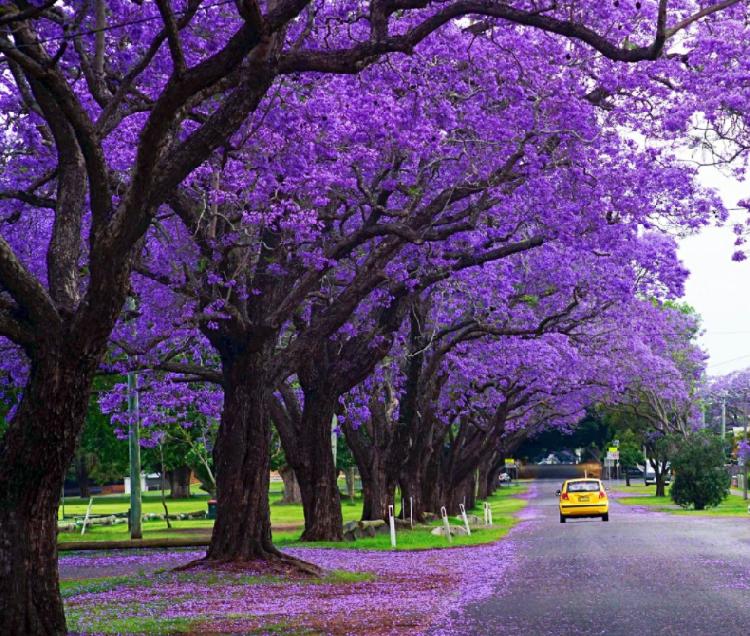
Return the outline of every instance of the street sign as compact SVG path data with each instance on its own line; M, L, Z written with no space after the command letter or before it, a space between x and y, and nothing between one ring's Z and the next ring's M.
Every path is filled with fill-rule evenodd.
M617 445L614 445L610 447L609 446L608 451L610 453L617 453L618 451L619 450Z
M619 453L618 449L614 448L613 450L612 448L608 451L606 459L614 461L619 460Z
M504 460L507 468L511 468L515 467L516 463L515 459L511 458L507 458Z
M617 448L618 446L619 448L620 441L618 440L613 440L611 443L613 447Z

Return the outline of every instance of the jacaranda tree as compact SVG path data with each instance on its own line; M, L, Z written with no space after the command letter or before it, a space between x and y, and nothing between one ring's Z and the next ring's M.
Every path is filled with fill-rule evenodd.
M0 443L0 627L4 633L64 634L65 622L56 579L56 514L59 492L88 404L90 387L130 290L130 275L152 221L176 211L184 223L195 210L194 187L254 131L244 125L249 114L267 99L269 116L290 107L271 100L272 89L298 82L302 73L357 73L386 53L410 53L433 32L463 17L475 30L488 29L516 35L519 45L534 30L569 40L570 51L536 70L562 76L569 59L591 57L593 50L615 63L659 59L669 38L736 3L726 1L711 5L681 1L672 10L666 0L613 8L593 1L544 9L523 4L488 1L371 0L333 3L298 0L215 2L157 0L152 4L120 0L66 1L55 3L5 2L0 9L1 96L5 126L0 189L3 222L0 255L1 314L0 334L14 344L24 381L22 395ZM236 473L242 478L218 487L221 504L210 554L215 559L244 558L273 554L263 501L267 478L262 462ZM247 446L267 447L267 426L248 419L246 413L266 411L266 390L227 393L216 453L218 474L230 475ZM243 329L212 338L222 358L223 375L234 380L269 372L256 357L235 359L234 352L255 349L266 354L274 345L268 330L281 334L282 324L264 320L257 331L265 338L251 342ZM229 502L240 501L249 488L259 498L251 505L259 513L239 531ZM598 87L595 73L589 98L599 102L610 86Z

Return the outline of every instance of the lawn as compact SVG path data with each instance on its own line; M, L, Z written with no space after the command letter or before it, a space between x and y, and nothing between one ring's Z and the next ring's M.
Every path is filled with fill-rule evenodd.
M454 537L452 546L473 545L495 541L505 536L515 522L513 515L526 505L526 500L516 497L526 492L526 484L517 484L497 491L489 500L492 506L494 526L490 529L477 529L469 536ZM271 520L274 527L274 543L285 547L299 545L298 537L304 522L302 507L298 505L282 505L278 503L281 498L281 493L272 493L270 497L271 503ZM172 520L170 530L165 521L156 520L143 522L143 539L183 539L187 537L205 540L209 539L213 520L196 519L192 520ZM82 541L125 541L130 538L126 523L110 526L91 526L82 537L80 531L59 533L58 540L60 544ZM398 533L397 549L407 550L450 546L444 537L434 536L425 530ZM129 503L128 497L123 495L95 496L92 514L110 514L127 510ZM205 510L208 498L205 494L184 500L167 500L170 514L190 512ZM379 535L372 538L361 539L351 546L360 549L391 550L389 535ZM360 519L363 501L358 496L353 503L347 498L342 498L342 514L345 522ZM143 493L143 511L162 514L161 496L157 493ZM66 499L66 515L85 514L88 500L77 499ZM341 546L337 543L306 544L324 547ZM483 513L481 506L472 513L482 517ZM450 523L460 524L455 518Z
M748 513L748 502L738 495L731 494L719 506L700 511L680 508L671 500L670 496L660 497L655 496L655 486L638 485L629 487L622 486L613 489L614 495L625 494L633 494L633 496L617 497L618 502L625 505L633 505L650 507L657 511L678 515L695 516L707 515L712 516L725 516L750 517Z
M173 568L202 557L204 550L133 550L62 552L59 563L62 590L69 627L74 633L198 634L202 633L287 634L360 634L425 633L436 623L447 621L457 598L466 604L477 601L507 578L507 570L515 555L514 541L499 541L516 522L516 515L526 504L527 484L519 484L499 491L489 499L493 512L494 528L473 530L471 537L455 537L451 546L444 537L432 536L428 528L397 531L399 555L392 554L388 535L337 544L301 544L296 541L299 532L274 532L274 540L286 553L324 568L323 576L308 578L261 569L203 568L177 571ZM470 549L438 549L462 546L475 545ZM482 516L482 507L471 512ZM353 513L359 506L349 504Z
M172 529L168 529L165 521L156 520L143 522L143 538L162 539L183 538L187 535L202 535L207 538L213 525L213 520L196 519L192 520L171 520ZM90 526L82 538L80 531L59 533L58 538L59 543L84 540L91 541L123 541L130 538L126 523L110 526ZM272 526L288 529L292 526L302 527L305 523L301 505L280 505L281 493L270 493ZM129 497L125 495L106 495L93 498L92 515L105 515L126 512L129 507ZM167 498L167 504L170 514L186 513L206 510L209 497L204 494L185 499L173 500ZM342 511L345 522L360 519L363 501L358 496L353 503L347 498L342 498ZM164 514L160 493L144 493L142 501L143 513ZM66 517L85 515L89 500L77 498L66 498L65 505Z
M412 531L397 531L397 550L417 550L476 545L493 542L505 537L517 521L516 513L526 506L528 500L518 497L528 490L527 484L516 484L497 491L488 500L492 508L493 524L491 528L474 528L470 536L454 536L450 544L445 537L432 535L428 529L419 527ZM274 532L274 543L280 547L302 546L308 547L341 548L343 544L335 542L307 542L303 544L297 541L298 533L292 532ZM389 533L360 539L355 542L346 544L349 547L366 550L392 550ZM468 512L483 518L483 504ZM454 517L450 519L451 525L463 525L458 519ZM435 521L430 526L441 526L443 521Z

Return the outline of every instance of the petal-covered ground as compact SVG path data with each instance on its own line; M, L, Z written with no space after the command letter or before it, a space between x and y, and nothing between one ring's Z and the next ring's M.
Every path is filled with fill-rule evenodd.
M288 578L249 572L202 570L172 571L176 567L202 556L202 551L150 551L63 555L60 559L60 570L70 627L74 633L252 633L317 634L415 634L436 628L448 634L466 605L486 597L500 586L516 554L511 536L497 543L473 547L405 552L369 551L346 549L287 549L288 554L321 566L327 573L319 579ZM526 496L534 497L533 488Z

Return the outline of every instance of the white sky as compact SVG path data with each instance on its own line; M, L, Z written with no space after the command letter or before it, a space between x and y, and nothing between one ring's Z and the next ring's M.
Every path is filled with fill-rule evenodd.
M680 257L691 273L686 285L685 300L701 314L705 333L701 339L701 345L709 352L708 369L709 375L720 375L739 369L750 367L750 259L740 263L733 262L730 257L735 249L732 228L732 220L743 223L747 219L740 210L724 227L708 227L699 234L683 239L680 244ZM702 168L701 175L703 182L718 189L727 208L735 208L739 199L750 197L750 182L740 183L713 168Z

